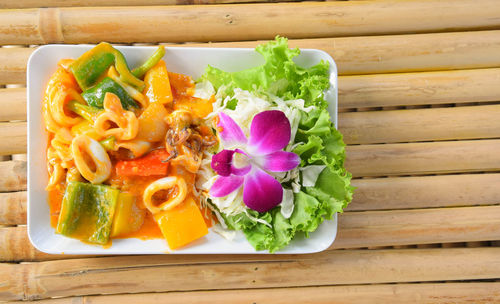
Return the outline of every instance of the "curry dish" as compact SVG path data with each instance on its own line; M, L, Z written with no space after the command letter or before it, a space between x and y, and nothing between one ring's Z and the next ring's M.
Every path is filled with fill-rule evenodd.
M109 245L111 239L134 237L145 239L165 237L171 250L183 246L205 235L213 220L210 211L201 205L200 195L194 187L196 174L200 167L205 150L215 148L218 141L211 126L201 120L212 111L213 96L207 99L193 97L195 85L190 76L169 72L162 58L165 52L162 46L142 65L131 70L120 52L107 43L101 43L78 58L61 60L47 85L43 102L43 114L49 137L47 148L47 158L49 181L47 186L51 216L51 222L57 233L89 243L104 245Z

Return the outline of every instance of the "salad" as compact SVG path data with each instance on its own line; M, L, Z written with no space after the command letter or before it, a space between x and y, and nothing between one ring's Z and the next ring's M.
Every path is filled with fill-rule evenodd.
M307 235L315 230L325 220L331 219L336 212L341 212L352 199L354 187L350 186L351 174L344 169L345 147L341 133L333 126L323 92L330 87L328 63L323 62L306 69L297 65L292 59L300 54L300 49L288 49L287 38L277 37L274 41L258 46L255 50L265 58L265 64L251 69L231 73L209 66L197 85L197 94L204 96L216 95L213 110L205 119L217 121L216 133L220 141L215 155L207 151L198 174L197 186L204 193L202 197L217 215L220 226L226 230L241 230L254 249L274 252L283 248L299 233Z
M352 199L351 175L344 169L345 147L341 136L331 121L324 95L330 84L328 62L321 62L309 68L299 67L292 59L300 54L298 49L289 49L286 38L278 37L273 41L259 46L255 50L264 56L265 62L262 66L236 72L228 72L209 66L199 79L169 71L163 59L165 51L161 46L141 65L132 70L121 52L106 43L101 43L78 58L62 60L47 85L43 105L43 116L48 133L47 160L49 179L47 187L52 224L56 233L91 244L108 246L117 238L165 239L170 249L181 248L203 237L211 230L231 241L234 237L243 235L256 250L278 251L290 243L295 236L311 234L325 220L332 219L334 214L343 210Z

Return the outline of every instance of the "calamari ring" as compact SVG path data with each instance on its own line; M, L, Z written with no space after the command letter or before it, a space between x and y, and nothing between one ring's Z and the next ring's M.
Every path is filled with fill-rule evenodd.
M50 111L55 122L63 126L70 127L82 121L82 117L76 116L72 117L67 115L65 109L67 102L74 100L78 101L80 103L85 104L84 100L81 96L75 89L66 87L60 84L53 89L56 90L55 94L50 93Z
M98 134L104 137L114 136L120 140L130 140L136 137L139 127L139 122L134 112L124 110L118 97L115 94L107 92L105 96L103 104L105 110L97 117L94 123L94 128ZM117 127L110 127L109 121L117 125Z
M71 146L75 164L81 175L87 180L93 184L99 184L110 177L112 165L110 159L107 153L100 143L86 135L79 135L73 139ZM85 153L93 160L95 167L95 171L91 169L87 163L84 153Z
M45 91L42 111L46 124L46 129L55 134L60 126L66 126L68 127L74 124L77 120L81 120L81 118L69 116L65 114L64 107L66 106L66 102L70 99L74 99L82 103L86 103L78 92L79 88L72 74L61 67L56 70L56 71L51 77Z
M183 178L175 176L169 176L157 180L150 184L145 190L143 196L143 201L145 206L154 214L172 209L184 201L187 195L188 189L185 181ZM153 195L159 191L171 189L177 186L177 194L172 198L168 199L157 206L153 202Z

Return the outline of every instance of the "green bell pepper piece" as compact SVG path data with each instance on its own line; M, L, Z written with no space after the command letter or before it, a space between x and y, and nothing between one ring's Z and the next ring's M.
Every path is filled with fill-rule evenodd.
M116 142L116 138L114 136L110 136L98 142L104 147L103 148L107 151L113 151L115 147Z
M141 92L144 88L144 82L136 77L132 74L122 53L113 47L108 43L102 42L92 49L86 52L71 64L70 69L82 90L87 90L95 85L101 75L113 64L120 75L121 80L135 87Z
M105 95L108 92L112 93L118 96L124 109L128 109L131 107L139 107L136 103L123 87L115 81L109 77L105 77L100 83L88 90L84 91L81 95L87 102L89 106L102 109Z
M132 74L138 78L142 78L148 70L155 66L163 57L165 54L165 49L163 45L161 45L152 55L149 59L140 66L132 70Z
M120 192L116 189L102 185L93 185L89 183L75 182L69 182L63 200L56 230L57 233L86 242L104 245L109 242L110 233L118 197Z
M100 112L98 109L80 103L75 100L71 100L67 105L69 109L78 115L90 122L93 123L96 117Z

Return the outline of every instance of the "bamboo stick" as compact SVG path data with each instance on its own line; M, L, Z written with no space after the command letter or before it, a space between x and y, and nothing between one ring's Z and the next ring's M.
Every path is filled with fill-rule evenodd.
M337 239L334 243L332 248L350 248L391 245L399 246L403 245L457 242L468 241L479 241L496 239L500 234L500 206L489 206L487 207L472 207L437 209L402 210L355 212L347 212L339 216L339 230Z
M358 37L312 39L290 39L290 46L295 47L320 49L327 52L335 59L340 75L439 70L480 68L500 66L500 59L497 55L500 51L500 31L479 31L475 32L442 33L405 35L397 35ZM25 83L26 63L34 48L18 48L14 49L0 48L0 84L13 83ZM411 98L399 90L378 96L383 93L378 90L378 78L360 78L364 83L359 87L355 85L351 86L350 79L346 79L345 83L339 81L350 93L360 93L373 94L379 103L393 101L393 103L403 102L401 97ZM481 75L468 76L464 71L465 80L461 83L459 74L454 78L459 84L465 86L463 90L453 86L449 89L453 98L461 98L453 94L453 90L457 90L468 96L472 92L476 92L475 96L487 95L489 90L496 89L486 85L490 82L487 75L473 83L477 86L482 85L490 89L485 91L467 90L469 77L481 77ZM423 94L430 99L439 98L440 94L447 92L446 85L443 89L433 88L424 92L417 89L420 84L417 80L409 80L401 88L407 88L411 92ZM250 41L244 42L189 44L187 46L210 47L253 47L265 41ZM435 77L431 79L439 83L439 74L434 75L422 75L422 77ZM363 94L357 102L362 104ZM342 87L339 95L344 98ZM392 78L388 76L385 80L389 82ZM366 86L367 91L360 90ZM437 92L432 95L433 89ZM354 103L356 94L353 94ZM441 98L446 99L446 95Z
M89 0L85 1L81 0L48 0L43 1L37 0L26 0L22 1L8 0L4 0L0 5L0 9L19 9L26 8L49 7L71 7L102 6L146 6L169 5L179 5L202 4L213 4L236 3L261 2L288 2L281 0L275 0L271 1L265 0L146 0L148 1L140 0ZM292 2L293 0L287 1Z
M382 111L340 113L339 118L339 129L342 133L347 144L363 144L386 143L464 139L500 138L500 105L487 105L483 106L459 107L425 109Z
M34 48L4 48L0 48L0 84L11 84L26 83L26 67L28 59L32 52L33 52Z
M25 0L21 1L9 0L4 0L0 5L0 9L18 9L27 8L50 7L85 7L90 6L94 7L103 6L147 6L170 5L181 5L204 4L214 4L237 3L269 2L293 2L298 0L274 0L270 1L266 0L146 0L148 1L140 0L90 0L86 1L80 0L50 0L46 1L34 0Z
M449 71L413 73L348 76L339 77L339 107L346 108L393 106L450 103L499 101L500 97L500 69L494 68L492 69L484 69Z
M417 244L451 242L464 242L494 240L500 235L500 206L487 206L483 207L471 207L440 209L427 209L356 212L347 212L339 216L339 234L331 249L406 245ZM27 238L25 227L8 227L0 229L4 246L0 252L0 261L27 261L62 258L68 258L68 256L53 256L44 254L33 248Z
M19 226L15 227L10 227L0 228L0 253L1 261L30 261L46 259L49 255L39 251L34 248L30 242L28 238L27 231L25 226ZM55 260L58 257L54 257Z
M0 164L0 176L2 177L0 180L0 192L15 191L26 190L27 172L27 163L24 161L2 161Z
M26 215L27 205L26 207L27 199L27 192L23 191L23 192L0 193L0 224L11 225L26 224Z
M346 150L346 167L355 177L370 176L408 175L442 173L500 171L500 154L491 152L500 150L500 140L482 140L480 141L459 141L424 143L366 145L348 146Z
M22 153L26 153L27 143L27 126L26 122L10 122L6 123L0 123L0 132L1 136L0 147L0 155L6 155Z
M400 282L480 279L497 278L500 274L500 265L497 261L500 248L456 248L452 249L357 250L329 251L313 255L287 256L267 256L267 263L253 262L256 258L250 255L250 262L246 256L222 256L228 263L212 262L219 256L208 256L188 257L197 260L196 264L178 264L176 260L183 260L183 257L169 256L119 257L53 261L28 264L0 264L0 281L4 287L0 292L0 300L30 300L52 297L94 294L103 294L174 291L281 287Z
M393 284L338 286L306 287L269 289L199 291L137 294L98 296L88 296L45 300L41 300L40 304L80 304L89 303L96 304L119 303L123 304L134 303L148 304L153 303L211 303L224 304L263 303L286 304L290 303L345 304L353 304L422 303L435 304L447 303L464 304L468 303L485 304L500 301L500 282L481 282L479 283L434 283L412 284Z
M18 226L14 227L8 227L0 228L0 245L0 261L4 262L23 261L37 261L50 260L69 259L73 259L85 257L89 257L90 256L78 255L53 255L42 252L35 249L29 240L26 226Z
M460 175L451 175L416 177L397 177L373 179L356 179L352 181L353 186L357 187L355 191L353 200L346 210L351 211L376 210L410 209L413 208L429 208L474 205L487 205L500 203L500 174L462 174Z
M290 39L290 47L314 48L326 51L335 59L340 75L369 74L442 70L500 67L500 59L498 55L500 51L500 31L487 31L421 34L330 38L322 39ZM212 43L207 46L220 47L254 47L263 41ZM205 46L208 44L191 44L195 46Z
M483 0L480 6L473 0L412 0L403 2L391 0L380 1L298 3L218 5L208 6L184 6L180 8L175 6L138 7L76 8L58 8L0 11L0 44L39 44L59 42L72 43L82 43L106 41L121 43L142 42L224 41L271 39L278 33L291 38L316 38L338 36L415 33L448 31L449 29L462 30L495 29L500 27L500 23L497 19L500 9L495 0ZM301 22L290 22L290 15ZM158 28L177 30L158 31Z
M0 106L2 107L2 111L0 113L0 121L21 120L26 120L26 102L27 104L26 95L26 89L22 88L17 88L13 89L0 89Z

